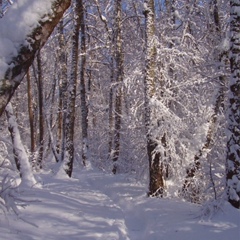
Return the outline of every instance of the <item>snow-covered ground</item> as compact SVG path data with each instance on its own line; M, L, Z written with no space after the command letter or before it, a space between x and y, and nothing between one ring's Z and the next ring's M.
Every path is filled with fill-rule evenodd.
M78 173L71 179L63 179L50 176L50 174L42 174L38 176L44 187L30 190L21 190L20 194L22 198L29 201L28 206L21 210L21 214L18 218L13 213L6 217L1 212L0 233L0 239L7 240L92 240L96 239L109 240L128 240L212 240L240 239L240 210L233 209L227 202L223 205L221 210L211 219L201 217L201 211L199 206L174 199L158 199L146 197L146 187L138 183L124 175L119 175L115 176L92 170L86 170Z

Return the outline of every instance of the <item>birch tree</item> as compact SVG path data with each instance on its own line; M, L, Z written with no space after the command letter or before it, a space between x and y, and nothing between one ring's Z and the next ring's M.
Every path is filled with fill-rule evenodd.
M54 0L52 1L45 1L46 3L45 7L39 13L35 10L35 18L32 18L32 22L31 26L26 24L21 26L24 31L24 36L19 37L19 42L17 43L17 47L13 44L12 48L8 48L9 52L7 55L0 55L1 62L0 83L0 116L4 111L5 107L10 100L28 70L29 66L32 64L35 55L43 46L52 32L54 28L61 18L63 14L70 4L70 0ZM26 12L35 9L35 4L42 4L42 1L38 0L23 2L22 0L22 7L13 11L9 10L0 23L1 35L0 33L1 38L9 39L10 41L14 41L8 33L5 26L17 29L21 32L18 25L20 21L23 22L24 14L19 14L22 9L26 8ZM32 11L31 14L34 14Z
M157 151L158 141L154 135L154 131L157 126L154 117L154 109L153 111L155 94L156 68L156 57L157 51L156 47L155 30L155 13L154 0L146 0L144 4L144 10L146 29L146 44L145 77L144 81L145 103L145 124L146 130L147 150L149 166L149 196L158 196L163 194L164 186L163 176L163 172L161 160L161 154Z
M32 169L25 149L22 143L22 142L16 118L14 114L12 105L9 103L6 108L5 111L7 116L8 122L8 128L11 135L13 150L16 166L19 172L20 172L20 176L22 180L21 185L31 187L37 183L32 172Z

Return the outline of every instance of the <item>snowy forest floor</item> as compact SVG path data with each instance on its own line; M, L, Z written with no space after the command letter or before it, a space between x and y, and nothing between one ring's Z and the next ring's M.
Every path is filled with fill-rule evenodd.
M30 202L26 208L20 209L21 213L18 217L13 213L7 214L6 218L1 212L0 233L0 239L7 240L40 240L44 239L53 240L93 240L97 239L108 240L190 240L216 240L239 239L240 235L240 211L233 208L227 203L224 204L219 212L210 219L201 217L200 206L188 203L175 199L146 198L146 186L140 184L125 175L117 175L115 176L92 170L82 170L76 177L76 173L72 179L67 179L53 177L48 173L43 173L37 176L42 182L43 186L40 188L19 191L20 197Z

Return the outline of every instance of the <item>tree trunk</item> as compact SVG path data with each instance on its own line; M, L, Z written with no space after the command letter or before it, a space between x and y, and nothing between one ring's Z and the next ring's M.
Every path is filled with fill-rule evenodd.
M115 107L115 113L114 111L115 117L114 131L113 146L112 159L114 163L113 170L114 175L117 171L117 167L116 163L119 157L120 151L120 136L122 116L122 88L124 71L123 62L123 49L122 28L122 2L123 1L119 0L117 1L116 2L116 16L115 25L116 25L115 29L116 35L114 40L115 42L115 51L114 56L115 54L116 75L115 73L116 78L115 80L116 86Z
M79 4L80 10L79 16L81 24L80 31L81 29L81 56L80 77L80 85L81 105L81 119L82 139L82 157L83 165L86 166L86 162L88 158L88 107L87 102L86 81L85 75L86 67L86 43L85 22L85 12L82 0L80 0Z
M108 140L108 151L109 159L113 160L112 159L113 153L113 126L114 122L113 113L113 91L114 73L114 64L113 57L111 57L110 70L111 68L110 82L109 99L108 117L108 128L109 133Z
M229 88L229 93L228 98L229 102L228 111L228 136L227 149L226 170L227 192L228 200L235 208L240 208L240 37L239 33L240 25L240 17L239 13L240 5L240 0L230 0L230 32L231 36L230 43L230 60L231 76Z
M44 99L43 92L43 80L42 63L41 59L40 50L37 55L37 70L38 76L37 74L38 86L38 101L39 119L39 142L38 151L37 168L41 169L42 168L42 164L44 148L44 110L43 97Z
M7 116L8 122L8 128L11 135L11 136L13 147L14 156L17 168L19 170L20 174L22 180L21 185L31 187L36 184L36 181L32 173L31 165L30 165L27 154L22 143L18 126L13 110L11 103L9 103L6 108L5 111Z
M32 95L31 80L29 70L27 73L27 83L28 99L28 109L29 119L30 131L31 145L30 149L32 154L34 153L35 149L35 140L34 123L34 115L33 110Z
M146 45L145 76L144 81L145 89L144 87L145 99L145 124L146 130L147 150L149 166L149 189L148 196L162 196L164 188L163 173L162 165L161 160L161 155L156 149L158 145L157 140L153 137L154 125L153 107L150 102L154 99L155 95L155 90L156 68L156 58L157 50L156 52L155 32L155 28L154 24L155 20L155 13L154 0L146 0L144 12L146 24Z
M65 137L66 121L67 101L67 89L68 83L67 78L67 64L65 44L66 43L64 37L64 30L63 21L61 20L59 24L58 30L59 35L58 39L59 47L59 61L60 65L59 78L59 95L58 116L58 121L57 142L57 153L61 156L60 158L62 162L63 160L64 155Z
M29 67L33 63L34 57L38 50L42 48L45 43L52 32L54 28L61 18L66 9L69 7L71 0L54 0L51 5L51 11L48 9L47 13L43 14L40 18L36 20L38 22L37 26L28 33L22 43L21 43L16 56L12 57L12 59L7 63L9 66L7 70L0 75L4 75L4 79L0 79L0 117L4 111L5 107L10 100L14 93L14 92L21 82L27 72ZM16 22L16 30L18 27L19 22ZM6 20L10 14L5 17L5 21ZM22 9L18 10L22 12ZM19 14L17 11L15 14ZM35 2L33 0L33 5ZM34 41L31 40L34 39Z
M66 129L66 141L64 161L64 169L68 176L71 177L73 168L74 154L74 137L75 115L75 104L76 98L77 76L78 63L79 39L79 33L81 25L80 19L81 7L81 0L75 0L74 7L74 30L72 38L72 50L71 69L69 85L68 90L69 102L67 111L66 122L67 120Z

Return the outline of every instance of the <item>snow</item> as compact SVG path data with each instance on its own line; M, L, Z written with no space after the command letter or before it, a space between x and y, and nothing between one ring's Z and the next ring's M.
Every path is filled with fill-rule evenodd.
M6 110L8 113L8 124L10 129L11 127L14 136L13 137L13 146L15 150L15 153L19 161L20 165L20 172L22 176L22 180L21 185L23 186L27 186L31 187L37 184L37 183L33 175L31 170L31 166L26 152L22 143L19 130L18 131L18 126L16 118L13 112L12 104L10 103L6 106Z
M40 18L45 14L49 13L53 0L18 0L11 6L4 17L0 19L0 79L3 79L6 71L9 66L12 57L16 56L19 49L21 45L29 45L29 41L35 41L31 39L26 40L27 35L31 33L31 32L37 25Z
M78 170L72 179L64 178L57 178L50 174L43 172L37 176L42 183L43 189L30 189L20 190L22 191L18 194L28 202L28 206L24 209L20 209L21 214L17 217L12 213L4 221L4 214L2 213L0 225L0 239L19 240L40 240L44 239L55 240L92 240L100 239L105 240L162 240L166 239L173 240L201 240L205 239L212 240L238 239L240 226L240 210L235 209L227 203L224 204L218 213L211 218L201 216L200 206L192 204L175 199L168 199L150 198L146 197L146 186L125 175L112 175L94 170Z

